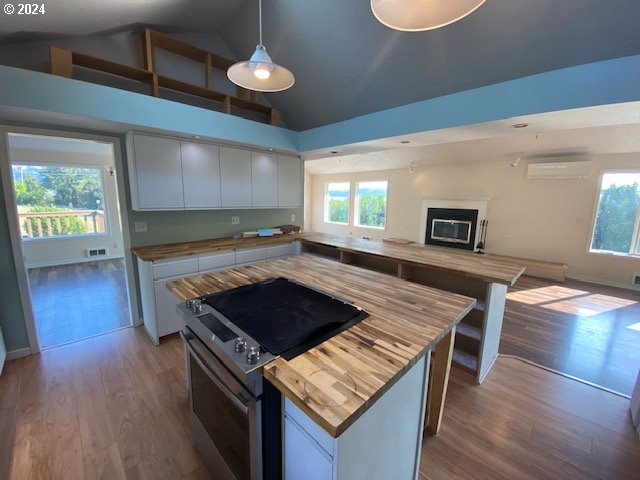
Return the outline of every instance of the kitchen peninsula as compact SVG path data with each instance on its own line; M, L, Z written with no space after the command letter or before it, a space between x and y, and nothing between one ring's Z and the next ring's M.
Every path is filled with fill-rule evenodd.
M415 478L418 471L429 366L429 352L440 342L452 338L456 326L475 304L474 299L405 281L382 274L308 255L301 255L170 281L166 286L181 300L223 291L277 277L285 277L351 302L368 312L370 316L359 323L290 360L280 357L265 366L262 375L285 396L285 470L290 473L311 463L327 473L327 478L352 478L356 468L362 478L383 478L391 472L403 478ZM434 387L431 397L445 396ZM437 355L433 367L436 372L440 370ZM297 462L300 455L309 462Z
M310 252L348 264L357 265L432 287L472 297L477 300L475 307L465 318L457 330L454 351L439 353L443 355L450 354L454 361L474 372L477 382L481 383L487 375L497 357L508 286L512 286L525 271L525 266L514 262L500 261L488 256L447 248L412 244L403 245L346 236L309 232L301 236L302 251ZM437 432L438 425L433 424L429 427Z

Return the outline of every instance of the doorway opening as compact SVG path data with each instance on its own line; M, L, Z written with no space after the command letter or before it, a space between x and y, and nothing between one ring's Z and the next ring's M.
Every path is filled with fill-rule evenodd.
M21 133L7 133L7 140L11 175L22 254L28 277L32 311L39 345L44 349L131 326L129 294L124 257L125 249L116 175L114 146L112 142Z

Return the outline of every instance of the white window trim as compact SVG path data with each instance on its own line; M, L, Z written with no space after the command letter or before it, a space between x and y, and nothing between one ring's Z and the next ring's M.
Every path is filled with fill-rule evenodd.
M328 224L345 226L349 226L351 213L352 182L346 180L342 181L329 181L325 182L323 204L323 223ZM331 184L339 184L341 183L349 185L349 193L347 199L347 222L338 222L329 220L328 213L328 186Z
M586 249L587 255L606 256L631 259L640 260L640 253L637 253L640 248L640 209L637 214L636 219L636 229L632 238L632 251L628 253L600 250L593 250L591 247L595 230L602 187L603 175L611 173L621 173L640 174L640 169L634 168L629 168L625 169L613 169L601 170L599 173L595 198L592 215L591 227Z
M373 230L382 231L386 231L388 212L389 188L389 179L380 179L378 180L363 180L355 181L354 196L354 205L353 226L357 228L369 229ZM359 184L364 183L371 183L374 182L386 182L385 214L384 219L384 225L381 227L374 226L364 225L359 224L357 220L359 211L359 201L358 188Z

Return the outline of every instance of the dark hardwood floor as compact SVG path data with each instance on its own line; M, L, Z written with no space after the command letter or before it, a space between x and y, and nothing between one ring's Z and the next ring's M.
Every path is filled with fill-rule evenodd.
M42 349L104 333L130 325L130 318L127 297L126 279L123 259L116 259L59 266L29 269L30 288L38 338Z
M640 292L595 285L568 279L564 284L523 276L508 293L499 353L518 356L544 366L595 384L627 395L631 394L640 366Z
M194 448L188 424L188 399L184 381L182 344L177 336L169 337L158 347L153 346L142 328L129 328L47 350L42 354L11 361L0 379L0 479L155 479L211 479ZM635 479L640 469L640 440L631 425L627 399L552 373L513 358L499 357L486 381L478 387L473 376L460 369L452 369L442 427L437 436L425 438L422 453L420 478L424 480L485 479Z

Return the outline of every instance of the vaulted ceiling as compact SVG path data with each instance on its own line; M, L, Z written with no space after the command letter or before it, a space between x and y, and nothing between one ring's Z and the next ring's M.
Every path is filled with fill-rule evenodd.
M369 0L264 0L264 41L273 59L293 71L297 82L289 91L268 95L269 103L283 111L289 128L303 130L392 107L560 68L640 53L639 0L489 0L473 14L454 24L431 32L405 33L388 29L375 20L369 7ZM147 24L169 32L218 32L238 59L247 59L257 44L257 0L114 0L107 2L96 0L57 0L47 4L45 16L13 16L9 23L5 14L0 25L0 42L7 43L74 35L93 35L125 30L134 24Z

